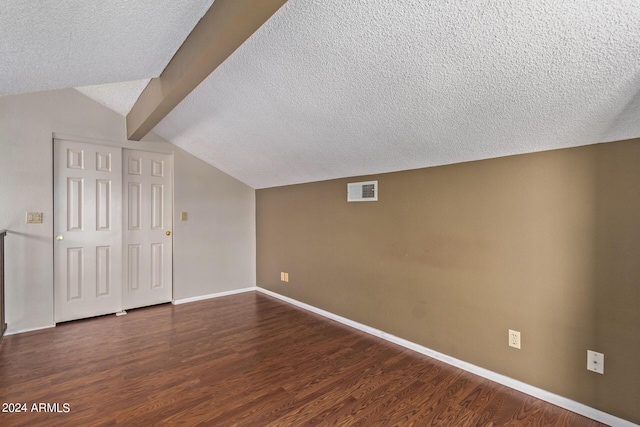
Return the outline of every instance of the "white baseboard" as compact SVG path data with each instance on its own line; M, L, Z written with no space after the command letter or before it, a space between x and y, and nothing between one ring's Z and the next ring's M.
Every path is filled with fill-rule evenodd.
M5 333L5 337L6 336L30 332L46 329L53 328L57 325L51 324L49 325L32 328L13 330L9 331L8 329Z
M233 290L216 293L205 295L187 298L175 300L172 303L176 305L198 301L227 296L246 292L255 291L257 287L249 287Z
M479 376L532 396L552 404L608 425L618 427L640 427L639 425L577 402L511 378L449 356L423 346L360 323L265 289L256 286L255 290L314 313L399 345Z

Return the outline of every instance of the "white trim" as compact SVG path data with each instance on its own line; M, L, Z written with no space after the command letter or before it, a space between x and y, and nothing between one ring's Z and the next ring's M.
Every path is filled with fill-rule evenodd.
M199 296L187 298L175 300L172 303L176 305L204 300L232 295L236 294L249 292L258 290L256 287L249 287L233 290L227 291Z
M425 355L508 387L568 410L605 424L618 427L640 427L639 425L572 400L508 377L449 356L423 346L360 323L265 289L256 286L255 290L296 306L380 338Z
M53 328L57 325L55 324L51 324L49 325L32 328L13 330L9 331L8 329L5 333L5 336L13 335L18 334L36 331L46 329Z

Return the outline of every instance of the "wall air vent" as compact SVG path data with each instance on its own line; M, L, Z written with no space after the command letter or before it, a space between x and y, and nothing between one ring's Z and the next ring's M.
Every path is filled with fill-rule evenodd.
M378 201L378 181L366 181L368 182L348 183L347 186L347 201L350 202L373 201Z

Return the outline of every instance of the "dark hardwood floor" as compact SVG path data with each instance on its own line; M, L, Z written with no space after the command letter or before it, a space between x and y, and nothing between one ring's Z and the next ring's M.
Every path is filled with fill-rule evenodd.
M0 349L0 403L27 403L27 413L0 413L0 426L51 426L149 426L153 425L258 426L338 425L347 426L603 426L596 422L497 384L258 293L247 293L177 306L165 305L130 311L128 315L120 317L110 316L67 323L52 329L5 337ZM58 403L58 412L32 412L33 403L49 403L52 411Z

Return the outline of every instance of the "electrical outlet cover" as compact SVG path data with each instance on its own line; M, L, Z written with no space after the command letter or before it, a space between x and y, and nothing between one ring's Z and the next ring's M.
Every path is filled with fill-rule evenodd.
M521 336L519 331L509 330L508 332L509 340L509 346L514 348L521 349Z
M589 350L587 352L587 369L600 374L604 374L604 354Z

